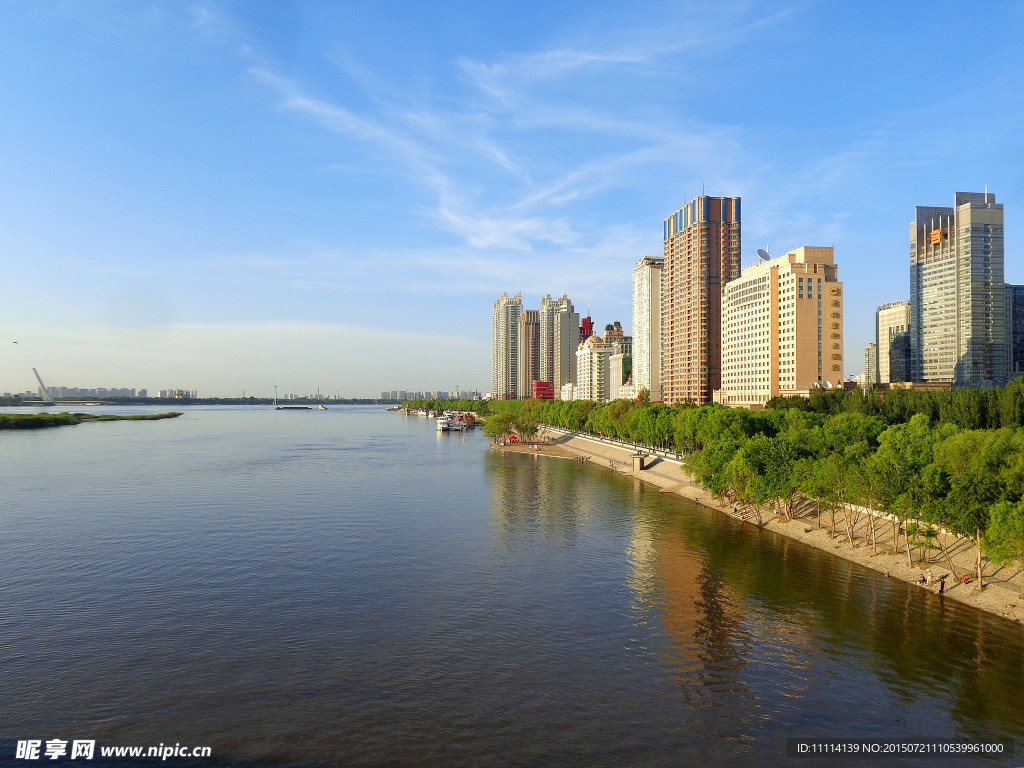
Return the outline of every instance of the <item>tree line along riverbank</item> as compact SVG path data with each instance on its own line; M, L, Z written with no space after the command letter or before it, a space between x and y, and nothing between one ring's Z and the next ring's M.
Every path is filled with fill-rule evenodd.
M950 554L968 544L974 548L974 587L984 587L984 560L1009 566L1024 559L1024 378L999 389L943 392L891 391L819 391L810 398L776 398L762 411L686 404L670 407L641 400L598 403L587 401L489 401L477 411L488 417L484 432L491 436L515 433L528 438L542 423L596 436L606 436L684 454L684 467L706 491L739 507L769 508L783 521L807 516L810 504L819 525L824 520L832 535L867 545L877 553L887 547L902 554L908 564L945 560L956 573ZM876 509L886 517L859 516L858 508ZM864 541L858 542L861 518L867 525Z
M171 412L159 414L126 415L94 414L62 412L58 413L12 414L0 414L0 430L13 430L40 429L52 427L75 425L85 422L120 421L148 421L166 419L181 416L183 412Z

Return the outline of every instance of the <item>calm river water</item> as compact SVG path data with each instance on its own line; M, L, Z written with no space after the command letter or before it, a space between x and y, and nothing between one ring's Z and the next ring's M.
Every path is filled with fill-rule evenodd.
M210 745L209 760L168 759L165 765L238 766L841 766L1024 765L1024 632L1022 628L730 519L591 464L490 451L482 434L436 434L432 422L365 407L337 407L326 412L202 407L167 422L106 422L0 436L0 763L142 765L129 759L100 760L101 745ZM814 759L787 757L787 738L1016 740L1019 754L990 760L891 757ZM95 760L16 760L15 742L28 739L96 740Z

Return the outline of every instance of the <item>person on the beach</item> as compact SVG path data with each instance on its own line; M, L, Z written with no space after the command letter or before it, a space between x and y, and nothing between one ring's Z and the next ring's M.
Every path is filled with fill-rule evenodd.
M926 570L926 584L930 585L932 580L932 573L930 568Z
M945 589L945 577L940 577L939 580L939 594L943 594Z
M919 578L916 583L919 585L925 585L927 582L924 572L923 574L922 572Z

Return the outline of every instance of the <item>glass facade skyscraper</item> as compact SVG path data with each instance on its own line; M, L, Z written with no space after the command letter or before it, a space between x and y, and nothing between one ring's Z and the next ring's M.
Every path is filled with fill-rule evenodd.
M910 225L911 359L914 380L924 382L945 382L966 386L983 386L1002 383L1007 379L1007 338L1003 240L1003 206L995 202L995 194L956 192L954 208L917 207L915 221Z

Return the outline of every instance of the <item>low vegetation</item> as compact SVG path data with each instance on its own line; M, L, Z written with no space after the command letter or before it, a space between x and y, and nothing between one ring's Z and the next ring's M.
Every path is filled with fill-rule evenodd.
M60 413L12 414L0 414L0 430L31 429L37 429L60 426L75 425L88 421L159 420L181 416L182 412L170 412L166 413L122 416L116 415L60 412Z

